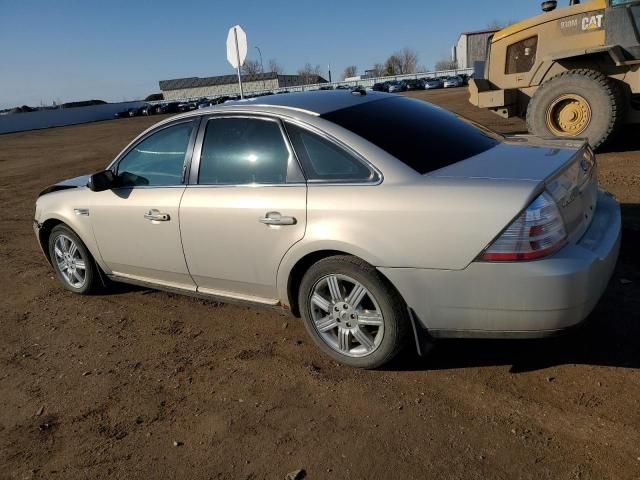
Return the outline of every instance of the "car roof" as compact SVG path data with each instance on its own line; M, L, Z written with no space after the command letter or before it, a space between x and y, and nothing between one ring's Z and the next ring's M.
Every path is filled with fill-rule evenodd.
M356 94L346 90L316 90L318 91L299 92L250 98L250 99L228 101L224 103L179 114L163 120L144 131L140 136L145 135L150 131L174 122L209 114L226 112L280 114L287 113L297 117L318 117L339 110L393 97L395 95L381 92L361 90Z

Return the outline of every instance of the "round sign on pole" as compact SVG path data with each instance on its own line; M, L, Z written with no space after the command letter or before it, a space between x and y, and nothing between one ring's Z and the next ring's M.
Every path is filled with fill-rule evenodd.
M227 59L232 66L237 69L244 64L247 54L247 39L246 34L242 28L238 25L230 28L228 34L226 45L227 49ZM237 40L237 46L236 43L236 38Z

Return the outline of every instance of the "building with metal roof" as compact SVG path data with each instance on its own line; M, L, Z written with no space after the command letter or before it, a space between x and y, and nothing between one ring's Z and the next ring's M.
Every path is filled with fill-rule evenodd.
M239 95L239 89L237 75L223 75L202 78L194 77L158 81L165 100L176 100L200 97L213 97L227 95ZM261 74L242 75L243 91L249 93L298 86L304 84L315 84L328 82L319 75L304 76L298 75L283 75L271 72Z
M475 62L486 60L488 48L488 43L491 36L496 33L500 29L486 29L484 30L464 32L460 34L457 44L452 48L452 60L457 63L457 67L460 69L474 68Z

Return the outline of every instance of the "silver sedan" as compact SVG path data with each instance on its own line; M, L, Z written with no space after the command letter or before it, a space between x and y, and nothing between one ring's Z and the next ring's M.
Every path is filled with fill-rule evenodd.
M615 267L620 241L620 212L615 199L598 189L595 158L589 146L581 141L543 140L528 136L505 138L428 103L399 96L361 90L298 93L234 102L169 118L145 131L121 152L103 172L65 181L44 190L36 202L34 226L40 245L64 287L83 295L107 285L107 279L224 301L276 307L302 318L309 334L323 351L347 365L373 369L391 360L410 341L421 351L436 337L524 338L550 335L580 323L597 303Z
M443 88L444 84L443 80L439 78L429 78L424 81L425 88L426 90L431 89L436 89Z
M452 88L459 87L463 86L463 81L461 77L457 76L452 76L445 79L443 84L444 88Z

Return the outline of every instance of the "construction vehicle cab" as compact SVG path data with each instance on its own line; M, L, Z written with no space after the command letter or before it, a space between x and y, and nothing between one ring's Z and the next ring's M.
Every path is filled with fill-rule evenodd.
M520 116L526 119L530 133L542 136L587 137L594 148L606 142L622 124L640 122L640 0L594 0L582 2L571 0L566 8L557 8L557 1L545 1L542 5L543 13L510 26L496 33L491 40L484 65L476 65L475 77L470 83L470 102L478 107L487 108L504 117Z

